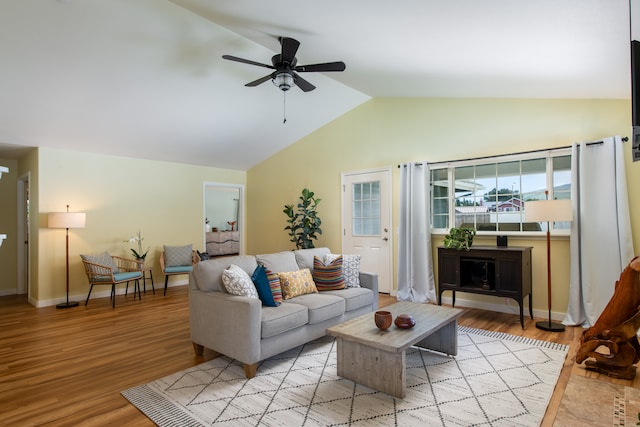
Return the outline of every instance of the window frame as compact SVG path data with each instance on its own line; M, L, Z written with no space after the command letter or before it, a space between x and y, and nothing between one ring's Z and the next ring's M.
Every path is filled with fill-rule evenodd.
M432 176L432 171L445 169L447 173L448 210L447 217L449 228L433 228L434 210L433 183L430 182L429 191L430 214L429 218L431 233L437 235L445 235L456 223L456 215L455 211L456 203L455 186L455 168L496 164L537 159L545 159L546 189L549 193L550 200L554 197L553 178L554 178L553 159L557 157L571 156L571 147L561 148L487 157L435 163L429 165L430 180ZM537 231L477 231L477 236L495 236L499 235L518 236L541 236L546 235L546 230ZM551 236L570 236L570 228L555 228L553 223L550 223L550 232ZM520 174L521 180L523 175L521 170Z

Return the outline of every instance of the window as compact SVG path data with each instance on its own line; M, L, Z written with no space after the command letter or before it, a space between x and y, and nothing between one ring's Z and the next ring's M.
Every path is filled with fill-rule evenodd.
M381 227L380 185L380 181L366 182L353 184L352 191L353 196L352 207L352 232L354 236L379 236Z
M446 233L452 227L474 227L481 233L513 233L546 231L547 223L524 223L524 213L527 200L545 200L545 191L549 191L549 198L560 199L569 199L571 192L571 158L569 149L554 150L505 157L463 161L431 166L431 223L432 231ZM552 223L552 230L569 230L570 223Z

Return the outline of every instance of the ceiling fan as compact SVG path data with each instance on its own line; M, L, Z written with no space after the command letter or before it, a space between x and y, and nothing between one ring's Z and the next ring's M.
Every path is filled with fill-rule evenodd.
M340 61L307 65L297 65L297 60L295 56L300 45L298 41L289 37L279 37L278 39L281 45L281 53L273 56L271 60L272 65L265 64L229 55L223 55L222 58L229 60L276 70L270 74L244 85L248 87L253 87L261 84L271 79L275 85L283 91L288 91L292 86L297 86L305 92L313 91L316 87L296 73L307 72L327 72L344 71L346 66L344 62Z

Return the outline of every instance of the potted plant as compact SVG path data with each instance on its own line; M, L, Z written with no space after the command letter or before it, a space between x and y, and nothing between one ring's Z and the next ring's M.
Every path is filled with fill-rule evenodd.
M135 236L131 236L130 239L125 241L131 243L137 243L138 250L132 248L130 249L135 259L144 262L149 250L149 246L143 253L142 248L142 242L145 238L141 236L141 231L139 231Z
M294 211L293 204L286 205L283 211L287 216L287 226L283 229L288 231L290 237L290 241L296 243L296 248L300 249L315 248L313 240L316 239L318 234L322 234L321 226L321 220L317 215L316 209L321 200L314 197L314 192L304 188L297 204L297 211Z
M445 248L451 248L461 250L469 250L472 244L476 232L475 228L462 228L452 227L444 239L444 244Z

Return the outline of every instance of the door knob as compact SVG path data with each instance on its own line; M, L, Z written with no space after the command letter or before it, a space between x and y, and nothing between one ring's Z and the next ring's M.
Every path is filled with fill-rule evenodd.
M389 238L385 237L383 239L385 242L389 240L387 239Z

